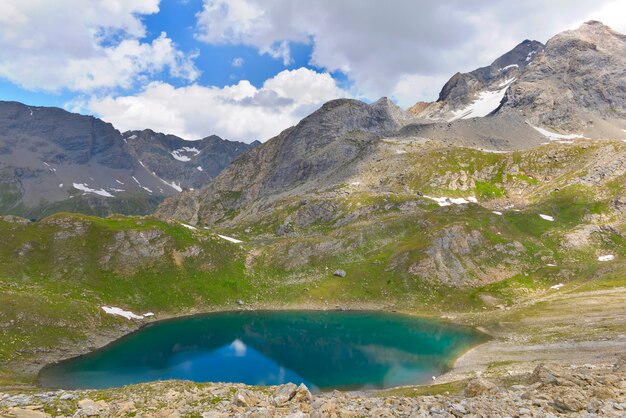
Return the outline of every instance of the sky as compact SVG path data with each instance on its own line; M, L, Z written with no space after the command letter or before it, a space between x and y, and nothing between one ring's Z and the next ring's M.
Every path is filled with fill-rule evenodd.
M493 60L527 38L544 42L560 31L574 29L587 20L597 19L622 33L626 33L626 0L438 0L53 0L0 0L0 100L18 101L35 106L58 106L70 111L100 117L122 131L147 128L193 140L213 134L239 141L267 140L302 119L330 99L348 97L371 102L385 95L404 108L418 101L433 101L449 76L490 64Z

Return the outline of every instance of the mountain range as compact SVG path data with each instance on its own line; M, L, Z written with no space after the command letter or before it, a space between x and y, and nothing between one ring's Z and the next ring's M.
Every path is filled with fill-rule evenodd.
M295 195L336 186L357 174L364 164L384 158L380 153L390 141L418 144L427 141L499 152L530 148L552 140L570 140L576 138L625 138L626 90L624 85L626 62L626 37L598 22L589 21L577 29L558 34L545 43L526 40L485 67L466 73L457 73L444 85L435 103L419 102L405 111L385 97L371 104L349 99L331 100L298 124L261 145L258 141L249 144L224 140L214 135L195 141L187 141L175 136L146 130L121 133L111 125L93 117L74 114L55 108L35 107L13 102L0 102L0 212L38 218L59 211L73 211L102 215L114 213L145 214L152 212L165 199L158 212L163 217L178 217L190 222L214 222L241 212L254 212L261 205L287 195Z
M598 402L619 399L617 374L623 374L624 341L626 309L626 38L598 22L587 22L576 30L559 33L544 44L526 40L488 66L452 76L433 103L418 103L405 111L386 98L370 103L349 99L331 100L295 125L263 143L243 144L211 136L193 142L147 129L122 133L98 118L12 102L0 102L0 216L0 383L14 391L32 387L43 365L91 351L154 320L225 310L330 309L395 311L449 320L480 329L493 338L467 353L448 384L438 376L432 389L447 406L461 402L455 391L480 370L487 379L498 375L516 397L498 403L519 406L522 399L544 407L536 416L565 412L603 414ZM174 383L197 404L197 391L183 381L132 386L144 396L168 402ZM108 391L80 391L64 404L55 401L46 410L72 415L87 396L110 400ZM570 382L535 364L539 361L570 366L575 362L585 369ZM429 412L433 397L420 398L414 388L397 388L393 402L424 398ZM220 384L201 385L220 389L219 394L206 400L213 405L230 405ZM495 408L479 416L522 415ZM548 397L538 391L538 378L555 392ZM588 379L590 370L610 371L606 378ZM28 396L38 409L47 397ZM477 412L467 405L449 416ZM0 394L0 416L9 398ZM594 393L581 402L581 388ZM139 416L146 402L135 399ZM110 313L127 312L134 319Z
M128 214L149 214L164 197L173 195L187 188L199 187L209 181L234 159L259 143L248 144L223 140L215 135L196 141L187 141L172 135L159 134L149 130L121 133L110 124L96 118L72 113L58 108L36 107L13 102L0 102L0 213L37 218L60 211L71 211L101 215L106 215L116 212Z
M565 141L577 138L607 138L626 139L626 37L598 22L590 21L576 30L563 32L550 39L545 46L535 41L524 41L490 65L465 74L457 73L445 84L437 102L416 104L406 112L384 98L370 105L355 100L341 99L329 102L294 127L286 130L235 161L205 187L166 199L157 212L160 216L177 218L194 223L228 222L234 215L237 221L251 214L262 213L264 206L281 199L339 187L371 170L380 170L389 160L389 144L396 144L396 153L404 153L403 147L437 143L481 149L490 152L505 152L531 148L550 141ZM369 185L369 191L380 192L381 188ZM359 181L362 190L367 184Z

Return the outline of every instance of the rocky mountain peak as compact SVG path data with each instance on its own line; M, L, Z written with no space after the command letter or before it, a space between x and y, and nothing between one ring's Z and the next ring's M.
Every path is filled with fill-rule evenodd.
M470 103L475 97L478 92L499 87L505 80L509 80L518 76L534 59L537 53L543 51L544 45L537 41L525 40L511 50L494 60L491 65L479 68L468 73L456 73L451 78L443 87L438 98L437 102L446 102L452 107L456 107Z
M506 113L512 110L517 114L521 113L528 122L535 126L542 126L560 131L594 137L619 136L626 114L626 91L624 87L624 68L626 68L626 36L597 21L589 21L574 30L564 31L551 38L533 64L526 69L508 91L501 112Z

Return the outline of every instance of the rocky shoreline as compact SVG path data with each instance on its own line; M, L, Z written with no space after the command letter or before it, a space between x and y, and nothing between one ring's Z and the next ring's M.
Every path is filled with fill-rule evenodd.
M452 385L440 394L420 395L420 387L406 387L384 391L310 393L306 386L290 384L272 387L254 387L238 384L198 384L176 381L158 382L107 390L41 392L28 394L0 394L0 416L4 418L99 417L195 417L210 418L243 417L420 417L434 416L441 417L491 417L495 416L536 417L576 416L585 417L626 417L626 359L620 359L617 363L579 367L563 367L553 364L537 366L532 373L515 376L506 382L496 379L475 377L464 382L458 394Z

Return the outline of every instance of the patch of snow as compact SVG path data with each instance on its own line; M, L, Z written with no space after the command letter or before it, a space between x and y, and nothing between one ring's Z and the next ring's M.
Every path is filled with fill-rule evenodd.
M559 283L559 284L551 286L550 288L556 290L558 290L564 286L564 284L563 283Z
M197 230L197 228L191 225L186 224L184 223L180 223L182 226L188 229L193 230Z
M500 154L504 154L512 152L510 151L498 150L484 149L479 149L480 151L488 153Z
M113 188L109 188L109 190L116 192L124 192L125 190L126 189Z
M511 64L499 69L498 71L500 72L505 71L511 68L519 68L519 65L517 64Z
M230 237L222 235L217 234L217 236L221 238L230 242L237 243L242 243L243 241Z
M609 261L611 261L615 259L614 255L603 255L598 257L598 261L604 262Z
M28 110L29 108L30 116L33 116L33 112L31 108L29 106Z
M584 136L577 134L560 134L552 132L542 128L533 126L533 128L546 137L553 141L564 140L568 140L580 138L584 138Z
M121 185L124 185L124 183L117 179L115 179L116 182Z
M171 182L171 183L164 180L163 180L165 183L174 189L179 192L182 192L183 189L182 188L180 185L174 182Z
M515 80L514 78L509 80L504 80L509 84L500 84L500 89L493 91L482 91L476 100L464 108L453 112L454 117L448 121L453 121L459 119L465 119L477 117L482 117L486 116L498 108L504 96L510 85Z
M143 189L149 192L149 193L153 193L152 190L144 186L141 186L142 188Z
M144 318L154 316L154 313L150 312L148 312L144 314L143 315Z
M146 168L145 164L140 160L138 160L138 161L142 167Z
M200 152L197 148L193 147L186 147L186 146L179 149L175 150L169 153L177 160L183 162L187 162L191 160L191 158L185 155L182 155L183 152L190 153L195 154L193 155L198 155Z
M503 214L502 212L498 211L493 211L491 212L497 215L502 216Z
M141 186L141 183L135 178L137 177L132 176L132 178L137 184Z
M538 52L536 51L530 51L525 59L526 62L528 62L532 60L533 59L533 55L534 55Z
M63 187L63 183L60 183L59 186L59 188L62 188Z
M546 263L546 266L551 267L557 267L557 265L552 263L548 263L547 265Z
M434 201L438 203L438 205L443 207L453 205L451 204L461 205L459 204L478 203L477 199L473 196L469 196L467 199L463 198L436 197L433 197L425 195L423 197Z
M402 150L398 149L397 151L396 149L396 154L399 155L408 153L404 150Z
M46 162L44 162L42 163L48 167L50 167L50 165Z
M104 189L92 189L88 187L88 184L78 183L73 183L73 187L86 193L91 193L99 195L105 197L115 197Z
M128 139L132 139L130 140L137 138L137 135L133 134L134 135L129 136Z
M127 319L144 319L144 316L135 314L133 312L124 310L120 308L114 307L103 306L101 307L105 312L105 313L117 316L121 316Z
M500 88L508 86L513 83L516 79L514 76L513 78L507 79L506 79L499 84L498 87L500 87Z
M539 214L540 217L545 220L553 222L554 221L554 217L550 216L551 215Z
M361 183L357 181L358 182L355 182L349 183L353 186L359 186Z
M197 166L196 168L197 170L202 172L203 170L204 169L200 166Z

